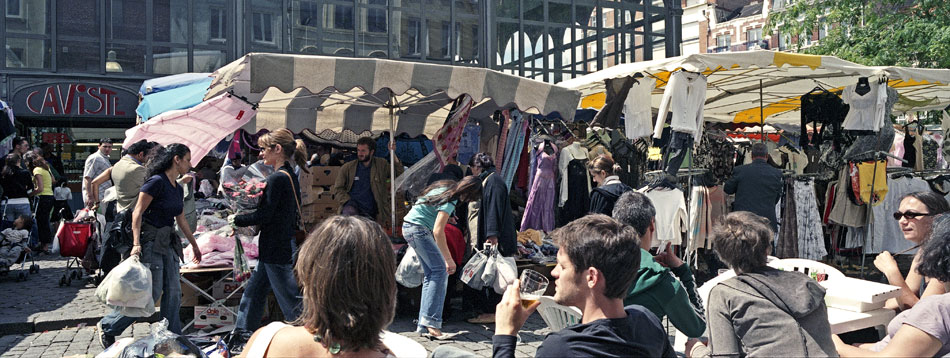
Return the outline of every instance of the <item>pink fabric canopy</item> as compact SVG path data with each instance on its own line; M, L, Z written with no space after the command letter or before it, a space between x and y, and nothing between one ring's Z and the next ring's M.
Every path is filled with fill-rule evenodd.
M174 143L181 143L187 145L191 151L191 165L195 165L223 139L246 124L256 114L256 110L248 103L225 93L203 102L189 109L166 112L153 118L126 131L126 141L122 144L124 148L140 140L144 139L166 145Z

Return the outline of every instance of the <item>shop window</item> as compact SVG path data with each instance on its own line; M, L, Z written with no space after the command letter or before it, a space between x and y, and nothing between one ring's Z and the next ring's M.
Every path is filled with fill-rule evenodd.
M407 22L407 29L406 34L407 38L406 55L411 56L420 56L421 40L421 21L417 18L410 18Z
M6 17L11 18L16 18L21 19L24 17L22 5L21 0L6 0Z
M252 38L254 42L273 44L275 43L274 38L274 15L269 13L252 13L253 21L253 33Z
M442 58L449 58L450 51L451 45L451 36L452 38L450 23L448 22L442 22L441 29L441 43L442 47L440 51Z
M225 9L221 8L211 8L210 10L209 25L209 41L222 43L226 42L226 36L227 26Z
M334 9L333 26L335 29L348 30L354 30L354 14L352 6L344 5L338 5L334 5Z
M300 26L317 27L318 25L318 13L318 5L314 3L304 2L299 2L298 18L298 22Z
M385 33L387 29L386 9L376 8L368 8L366 10L367 32ZM386 5L386 0L368 0L368 4L373 5Z

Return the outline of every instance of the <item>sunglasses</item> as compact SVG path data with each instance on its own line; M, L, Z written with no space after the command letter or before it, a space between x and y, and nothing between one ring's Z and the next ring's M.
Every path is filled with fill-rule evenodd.
M933 214L925 213L920 213L912 212L908 211L903 213L899 212L894 212L893 216L895 220L900 220L902 217L909 220L916 219L920 217L926 216L930 216Z

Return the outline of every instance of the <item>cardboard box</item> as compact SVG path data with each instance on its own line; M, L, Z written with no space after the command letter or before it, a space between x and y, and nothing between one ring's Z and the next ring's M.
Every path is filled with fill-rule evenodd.
M339 204L339 202L333 194L329 191L321 191L314 195L313 204ZM316 189L315 192L316 193Z
M193 287L183 283L181 285L181 291L182 295L181 302L181 307L192 307L208 303L209 300L205 297L197 292ZM209 289L212 285L212 278L194 279L194 275L188 277L197 286L205 290Z
M313 181L313 186L326 186L333 185L340 170L340 167L336 166L332 167L313 167L309 169L312 171Z
M210 326L215 327L222 327L235 324L236 320L236 315L221 307L211 308L209 310L208 306L196 306L194 309L195 322L193 327L200 329ZM238 310L237 306L231 306L230 309L236 314Z
M230 297L233 298L240 298L243 294L244 289L241 287L241 283L231 280L226 280L219 282L212 287L211 293L214 298L219 300L224 299L234 291L239 291Z

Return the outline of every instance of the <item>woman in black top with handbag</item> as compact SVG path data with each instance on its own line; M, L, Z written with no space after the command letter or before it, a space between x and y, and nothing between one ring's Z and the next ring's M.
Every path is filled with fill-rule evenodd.
M301 307L300 293L293 272L293 249L292 242L300 221L300 184L295 174L291 160L306 171L306 148L303 142L295 139L289 130L282 129L263 135L258 141L264 163L274 167L278 170L267 177L263 195L256 211L245 214L228 216L229 222L234 226L242 227L256 225L260 225L259 248L259 262L248 283L241 299L235 329L236 333L245 335L259 328L268 288L272 289L286 321L293 321L298 317Z

